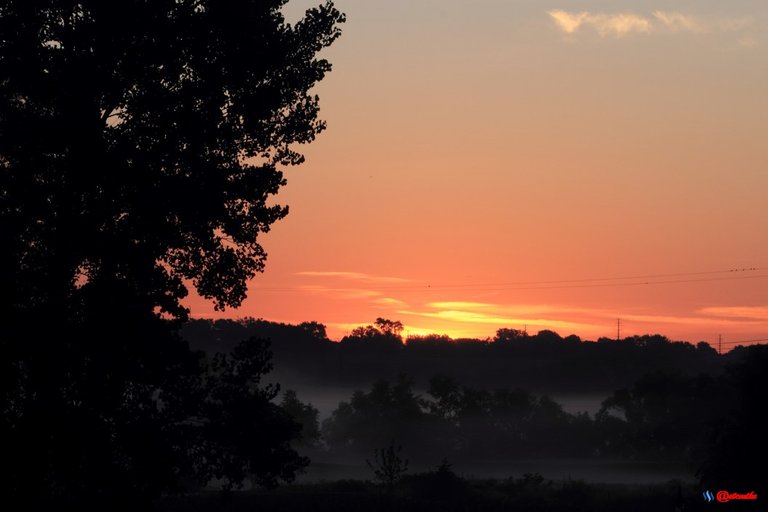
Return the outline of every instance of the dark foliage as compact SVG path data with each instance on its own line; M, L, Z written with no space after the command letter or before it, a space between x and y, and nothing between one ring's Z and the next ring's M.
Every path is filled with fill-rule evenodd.
M708 375L690 376L657 372L643 377L630 388L618 391L604 401L601 410L593 417L585 413L569 414L547 396L537 396L521 389L498 389L492 392L460 385L449 377L433 377L426 398L416 395L409 380L402 378L393 386L386 381L377 381L369 392L356 391L349 402L343 402L323 424L324 439L332 453L360 455L380 445L387 438L402 444L418 463L445 455L462 462L546 458L603 459L645 463L656 461L689 468L691 477L698 468L703 484L720 488L761 488L766 480L762 462L765 452L764 433L767 425L763 405L766 401L765 376L768 372L764 347L754 347L742 362L730 365L726 373L716 378Z
M285 182L279 167L303 161L292 145L311 141L325 126L317 117L319 100L308 91L331 67L316 53L336 40L343 17L330 2L311 10L295 25L286 24L280 11L286 0L181 1L7 0L0 5L0 283L4 330L0 343L0 432L3 496L10 501L24 497L31 510L44 503L126 507L162 492L197 486L215 477L235 486L247 476L266 486L291 477L306 461L289 448L289 440L298 434L298 426L271 401L277 389L259 386L259 377L269 369L267 347L257 339L213 359L192 352L176 331L189 312L180 304L189 282L220 308L241 304L248 279L263 268L266 255L257 238L288 211L266 202Z
M317 446L320 441L319 411L310 404L306 404L300 401L295 391L291 390L286 390L283 396L280 406L289 416L301 426L301 432L296 444L301 446L312 447Z
M430 503L439 503L445 506L452 504L466 504L477 498L469 483L455 473L447 459L443 459L435 470L406 476L402 479L402 486L405 490L405 494L414 498L419 501Z
M377 381L369 392L356 391L349 402L343 402L323 424L323 436L330 449L339 454L348 453L363 454L391 440L402 443L409 454L422 461L445 455L461 460L485 460L548 456L590 456L596 450L599 434L589 416L566 414L559 405L545 396L537 397L521 389L511 390L498 389L492 392L461 386L448 377L434 377L426 399L413 393L411 382L403 378L393 385L386 381Z
M736 490L740 489L753 490L760 496L768 496L768 440L768 412L765 407L768 402L768 346L758 346L745 349L746 354L742 362L730 366L727 373L718 382L728 400L717 402L709 400L706 406L717 409L716 419L709 423L713 426L708 441L706 459L699 472L703 484Z
M369 392L356 391L349 402L341 402L330 418L325 420L322 429L324 439L331 447L359 454L366 454L382 446L388 446L392 440L407 439L406 450L410 450L413 445L424 445L430 443L430 425L432 418L425 413L422 400L414 394L411 381L402 376L394 385L385 380L377 381Z

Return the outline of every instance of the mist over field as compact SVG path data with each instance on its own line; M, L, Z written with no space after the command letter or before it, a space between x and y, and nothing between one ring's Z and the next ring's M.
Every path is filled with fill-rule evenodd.
M320 324L312 322L298 325L280 324L261 320L221 321L196 320L183 331L193 347L209 351L228 350L239 340L254 337L270 338L275 369L264 380L280 384L283 399L293 392L300 422L316 437L298 448L313 461L297 481L305 483L373 477L368 463L378 450L390 445L400 447L412 473L433 471L446 459L456 474L469 479L504 478L537 473L555 481L575 480L608 484L658 484L675 480L691 485L700 481L697 473L706 461L713 428L721 414L712 404L727 404L735 396L728 386L729 365L742 364L754 351L739 347L721 356L705 343L674 342L660 335L592 342L547 331L534 335L502 328L492 340L453 340L444 336L402 338L386 329L392 322L361 328L339 342L328 341Z

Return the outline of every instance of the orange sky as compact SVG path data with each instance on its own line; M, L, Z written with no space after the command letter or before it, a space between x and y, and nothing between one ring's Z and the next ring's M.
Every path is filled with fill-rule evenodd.
M622 318L622 335L661 333L676 339L713 342L768 338L768 29L768 5L763 1L699 2L670 2L495 0L395 0L384 2L336 1L348 17L342 38L324 54L335 68L317 89L328 130L304 150L308 163L285 171L289 182L276 201L290 205L290 214L261 240L269 255L266 272L251 283L249 298L239 310L217 313L199 297L188 300L194 316L256 317L294 323L312 319L326 324L333 339L380 316L404 322L407 333L442 332L455 336L492 336L499 327L549 329L590 339L616 335L616 318ZM292 0L288 17L316 2Z

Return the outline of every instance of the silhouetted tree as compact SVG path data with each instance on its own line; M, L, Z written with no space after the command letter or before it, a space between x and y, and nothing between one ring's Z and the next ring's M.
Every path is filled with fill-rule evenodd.
M689 377L679 373L654 372L639 379L632 388L619 390L603 402L601 409L597 416L599 423L606 427L606 439L617 452L627 455L644 457L655 456L692 461L701 456L700 451L712 422L721 414L721 407L726 400L723 388L710 376Z
M757 492L762 497L768 490L768 443L765 436L768 431L768 413L765 406L768 401L768 345L743 348L743 360L730 366L719 382L719 388L726 388L727 400L714 401L707 396L706 407L717 407L719 416L713 423L707 445L707 456L698 472L704 486L717 486L728 489L743 489Z
M388 320L382 318L378 318L373 325L361 326L353 329L348 336L343 337L340 343L342 350L352 349L358 353L366 353L370 355L393 354L403 348L402 338L400 336L403 326L401 322Z
M7 496L54 502L104 500L122 504L212 476L237 484L250 472L265 486L289 478L303 462L285 443L298 432L288 417L269 402L275 391L257 386L260 374L268 370L266 346L257 342L213 361L191 353L176 331L189 312L180 304L189 282L220 309L242 303L248 279L263 268L266 254L256 237L288 212L286 207L266 204L285 182L279 167L303 161L293 144L310 142L325 126L318 118L318 98L308 92L331 68L317 53L337 39L343 18L330 1L309 11L292 26L281 15L285 0L181 0L172 2L73 0L6 0L0 7L0 250L0 306L8 319L0 346L2 462Z
M497 330L494 342L499 343L522 340L528 337L527 333L521 330L515 329L506 328L502 328Z
M406 344L409 348L420 347L448 347L455 346L455 342L448 335L432 334L426 335L412 335L407 337Z
M314 446L318 444L320 439L319 410L310 404L306 404L300 401L295 391L291 390L286 390L280 405L283 410L297 422L301 425L301 434L298 440L299 444L306 446Z
M395 448L394 444L390 444L388 447L374 450L374 463L366 458L366 463L373 472L377 480L381 481L386 487L388 492L391 493L396 483L408 469L409 460L401 458L400 454L402 450L402 445Z
M380 317L375 320L375 325L384 335L391 336L397 338L401 338L401 333L404 327L400 321L394 321L386 319Z
M309 336L318 340L327 340L326 326L318 322L312 321L307 322L303 322L298 326L305 331Z
M384 380L376 381L369 392L355 391L349 402L341 402L331 416L324 421L322 430L324 439L333 447L350 450L362 453L388 442L392 439L407 440L406 447L417 446L422 443L429 437L426 428L429 423L429 419L424 411L423 400L413 392L411 381L402 376L394 385Z
M371 325L355 327L350 333L349 338L368 339L373 339L382 336L382 332L375 327Z

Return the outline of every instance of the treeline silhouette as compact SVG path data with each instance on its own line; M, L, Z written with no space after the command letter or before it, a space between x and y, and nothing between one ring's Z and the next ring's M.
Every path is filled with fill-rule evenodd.
M400 334L403 325L393 321L378 318L377 323L355 329L337 343L327 337L325 326L316 322L306 322L296 325L271 322L259 319L238 320L192 320L184 326L182 333L192 347L210 353L230 351L240 340L254 337L271 339L277 381L325 386L366 387L379 377L394 380L401 374L413 376L418 387L425 389L429 376L444 375L464 384L488 389L520 387L539 392L605 392L628 386L644 375L656 371L679 372L685 375L718 374L726 362L739 359L744 349L738 346L722 357L707 344L672 341L661 335L632 336L617 340L601 338L594 342L582 340L577 336L562 337L555 332L546 330L533 335L514 329L499 329L493 339L453 339L444 335L414 336L403 339Z

